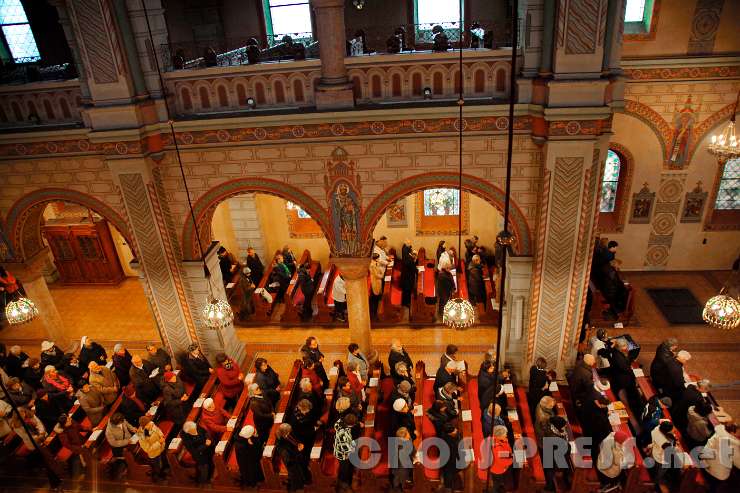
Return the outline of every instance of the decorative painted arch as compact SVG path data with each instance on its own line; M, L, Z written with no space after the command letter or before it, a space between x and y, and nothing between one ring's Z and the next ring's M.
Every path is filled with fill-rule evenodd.
M694 127L691 137L689 149L688 162L690 164L696 150L704 139L709 135L711 131L727 123L727 122L736 110L735 103L730 103L704 120Z
M401 198L424 189L439 187L459 187L459 174L449 172L441 172L413 176L397 182L388 187L380 194L364 209L363 222L363 237L370 238L375 227L386 209ZM488 202L499 210L503 212L505 195L503 191L494 185L475 176L463 174L462 190L475 194ZM533 247L530 229L526 219L520 208L512 198L510 212L510 222L517 240L514 250L521 255L531 255Z
M625 114L634 117L648 125L654 132L661 146L664 162L667 158L667 148L673 134L673 130L668 122L659 114L651 108L641 103L630 100L625 100Z
M73 190L57 188L47 188L34 191L18 199L11 207L5 221L5 230L8 234L16 257L20 260L30 257L39 252L43 247L40 230L42 214L47 204L54 201L64 201L74 203L89 208L110 222L123 236L131 249L134 256L136 255L132 234L126 221L112 208L94 197L84 193Z
M227 181L211 189L201 196L193 206L196 219L201 235L201 240L206 240L210 245L211 235L211 224L216 207L223 201L235 196L246 193L263 193L277 196L297 204L311 216L319 225L329 244L333 248L333 235L327 210L320 203L300 189L286 183L266 178L254 177L246 177ZM192 220L188 215L183 228L182 241L182 249L185 260L194 260L200 257L199 249Z

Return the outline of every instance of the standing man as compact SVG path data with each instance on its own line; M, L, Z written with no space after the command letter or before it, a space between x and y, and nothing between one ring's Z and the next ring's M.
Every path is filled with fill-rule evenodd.
M386 268L381 263L379 253L373 253L369 268L371 282L370 305L370 315L372 321L378 321L378 309L383 293L383 283L385 276Z
M383 268L385 269L389 263L386 250L387 246L387 236L381 236L381 238L376 241L373 250L373 254L378 254L379 258L378 261Z
M436 290L438 305L437 313L438 321L442 322L443 316L443 311L446 304L450 299L455 291L455 281L450 271L451 265L450 261L444 262L444 254L443 254L439 264L440 268L436 282Z
M247 266L250 270L250 274L254 284L259 285L260 281L261 281L264 274L264 266L261 260L258 255L255 251L253 247L248 247L247 252L247 258L246 260Z

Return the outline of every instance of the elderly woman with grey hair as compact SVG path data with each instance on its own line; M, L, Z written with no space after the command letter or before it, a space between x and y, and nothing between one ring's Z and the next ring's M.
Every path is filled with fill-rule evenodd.
M248 394L250 398L249 403L249 407L253 414L255 427L257 431L258 438L264 443L267 439L271 428L274 422L275 413L272 404L269 399L265 398L261 389L257 383L251 383L248 388Z

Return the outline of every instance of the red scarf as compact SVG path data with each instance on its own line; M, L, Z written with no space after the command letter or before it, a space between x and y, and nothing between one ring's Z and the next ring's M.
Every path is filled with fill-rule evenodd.
M70 384L69 380L57 373L56 375L56 379L52 378L48 375L45 376L44 381L54 386L57 390L65 391L69 388Z

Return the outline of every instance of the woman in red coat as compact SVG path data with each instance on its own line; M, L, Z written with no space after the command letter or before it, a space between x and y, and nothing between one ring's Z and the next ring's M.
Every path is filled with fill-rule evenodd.
M365 394L364 389L367 382L363 381L359 372L359 364L355 361L350 361L347 366L347 377L351 386L353 392L363 401L365 400Z
M227 431L227 422L231 417L225 410L216 407L213 399L208 398L203 401L203 408L199 423L202 428L206 430L212 440L215 442L219 441L222 434Z
M505 491L505 484L506 476L513 462L513 453L507 437L508 432L506 426L498 425L493 427L493 462L490 469L493 485L493 493L501 493Z
M319 396L323 396L323 386L322 381L318 375L315 369L315 362L308 358L303 358L303 367L301 373L301 378L307 378L311 381L312 387L313 392Z
M244 385L243 380L244 376L241 372L238 364L224 353L219 353L216 357L217 367L215 371L220 384L219 389L225 400L225 408L229 409L233 409L236 405L238 399L243 390Z

